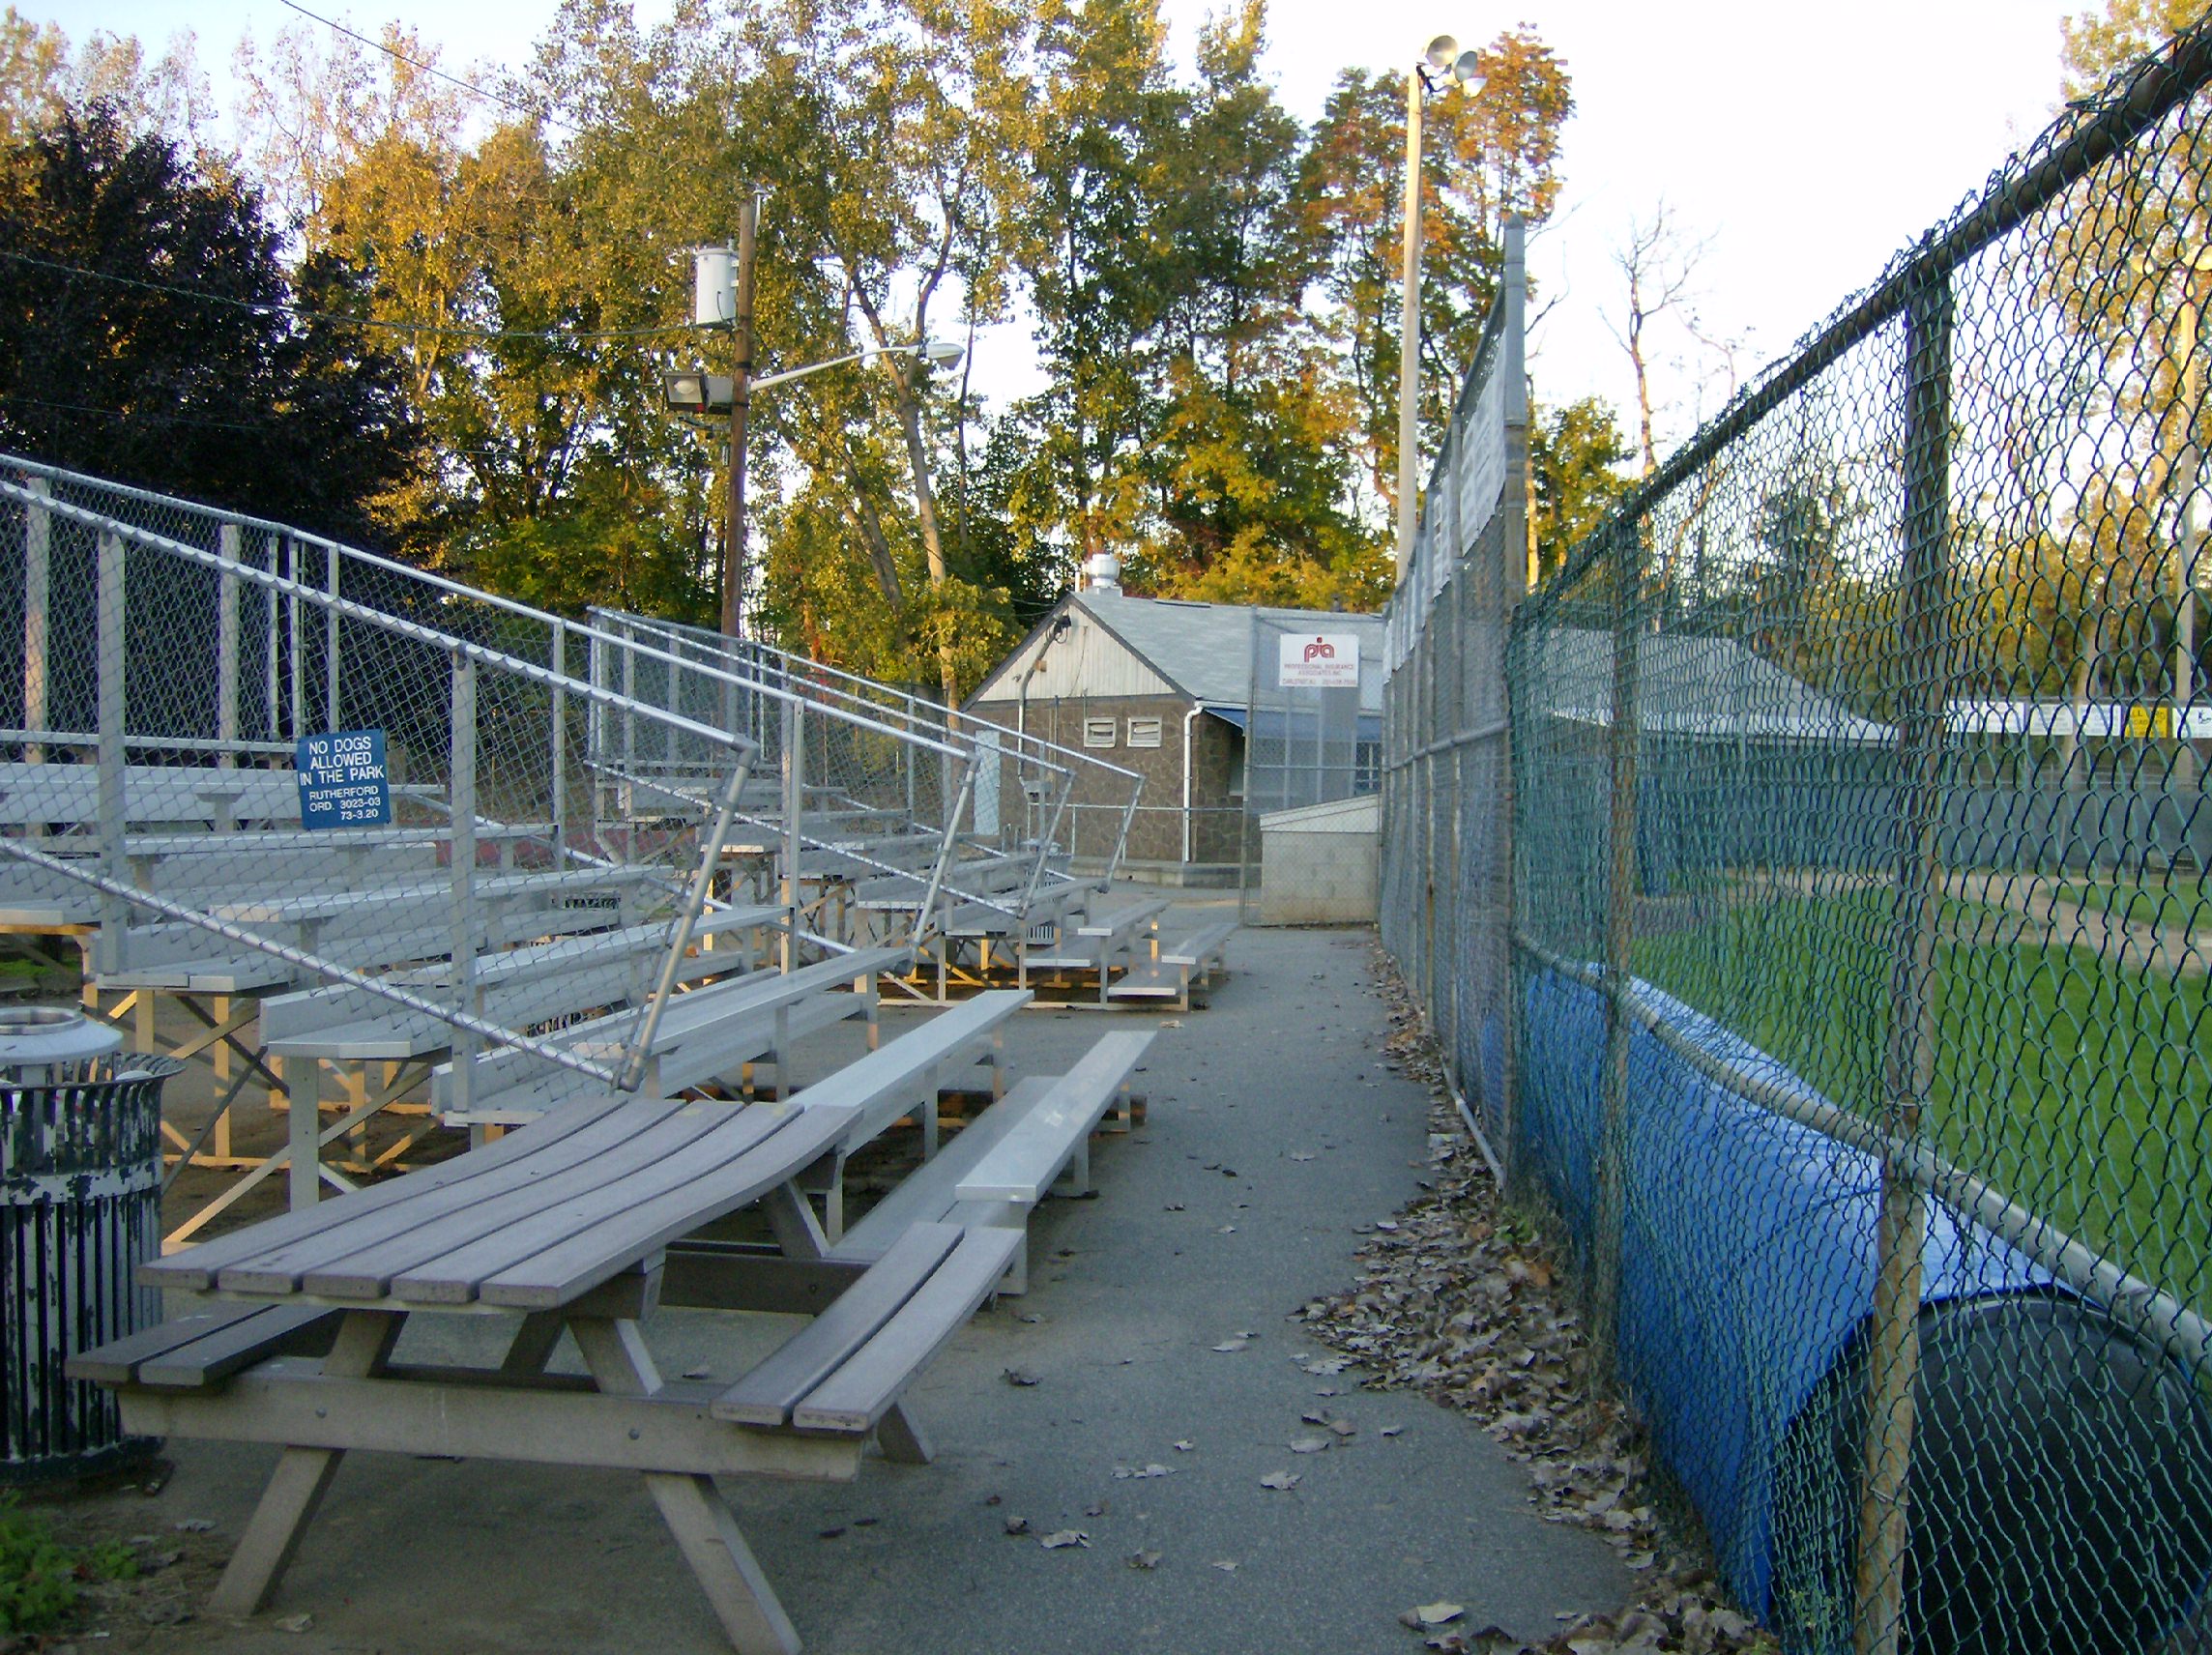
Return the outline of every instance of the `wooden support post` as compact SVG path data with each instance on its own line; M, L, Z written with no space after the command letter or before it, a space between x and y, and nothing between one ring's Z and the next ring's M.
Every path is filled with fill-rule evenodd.
M209 1603L217 1613L242 1618L256 1612L279 1582L343 1457L343 1450L287 1447ZM404 1321L404 1313L360 1311L348 1313L321 1371L332 1378L368 1378L383 1370Z
M798 1655L801 1641L710 1475L647 1471L645 1483L739 1655ZM612 1396L648 1396L661 1388L657 1371L633 1321L574 1316L568 1324L599 1391Z
M1935 964L1940 891L1938 863L1945 718L1955 662L1948 612L1948 441L1952 305L1947 273L1939 271L1915 285L1906 298L1904 524L1905 555L1898 635L1896 881L1884 1081L1884 1122L1895 1141L1917 1138L1935 1071ZM1855 1655L1896 1655L1902 1644L1910 1464L1914 1429L1926 1197L1895 1155L1885 1159L1877 1239L1877 1280L1869 1333L1869 1398L1862 1459L1855 1579Z

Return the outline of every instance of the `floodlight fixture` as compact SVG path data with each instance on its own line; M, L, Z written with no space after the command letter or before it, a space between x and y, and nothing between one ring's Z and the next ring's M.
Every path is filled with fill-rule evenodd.
M670 369L662 373L664 403L671 412L709 415L729 415L734 408L735 389L733 376L709 374L697 369Z
M1453 77L1472 94L1481 90L1483 79L1478 51L1471 49L1460 54L1452 65Z
M1441 73L1449 69L1458 53L1457 40L1449 34L1436 36L1429 44L1424 54L1426 63L1430 69Z

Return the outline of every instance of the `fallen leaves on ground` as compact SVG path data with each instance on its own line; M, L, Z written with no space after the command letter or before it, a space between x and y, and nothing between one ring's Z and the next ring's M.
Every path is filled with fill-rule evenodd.
M1018 1387L1030 1387L1039 1383L1039 1377L1033 1373L1015 1368L1004 1369L1004 1378L1008 1384Z
M1089 1532L1075 1529L1062 1529L1039 1537L1039 1545L1044 1550L1056 1550L1076 1547L1088 1548L1090 1541Z
M1429 1629L1444 1625L1462 1616L1465 1611L1462 1605L1445 1601L1418 1606L1404 1612L1400 1617L1403 1623L1412 1627Z
M1388 961L1377 949L1375 973L1389 1009L1388 1065L1430 1089L1432 1109L1423 1191L1400 1214L1375 1223L1359 1250L1360 1272L1352 1291L1306 1303L1293 1318L1334 1354L1294 1356L1310 1375L1333 1375L1353 1364L1372 1374L1369 1388L1412 1390L1473 1416L1531 1476L1531 1500L1546 1521L1587 1529L1605 1537L1641 1580L1636 1602L1613 1615L1580 1615L1534 1648L1561 1655L1747 1655L1778 1646L1732 1606L1695 1538L1663 1525L1646 1492L1647 1446L1620 1401L1595 1382L1583 1321L1544 1230L1524 1211L1505 1206L1476 1146L1466 1136L1445 1084L1439 1053ZM1409 1620L1440 1651L1489 1648L1485 1636Z
M1286 1470L1277 1470L1265 1475L1260 1478L1261 1487L1279 1492L1287 1492L1296 1487L1302 1479L1300 1474L1293 1473Z
M1134 1569L1149 1571L1155 1569L1164 1555L1156 1550L1141 1550L1130 1554L1127 1559L1128 1565Z

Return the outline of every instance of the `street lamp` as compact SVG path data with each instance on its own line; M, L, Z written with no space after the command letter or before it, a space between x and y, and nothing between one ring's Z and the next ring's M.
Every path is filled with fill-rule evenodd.
M1472 50L1459 52L1454 37L1441 34L1430 42L1421 59L1408 72L1407 128L1399 407L1399 472L1396 576L1401 583L1409 572L1417 520L1418 417L1417 400L1421 247L1421 134L1424 93L1446 91L1454 82L1479 91L1481 80L1478 54Z

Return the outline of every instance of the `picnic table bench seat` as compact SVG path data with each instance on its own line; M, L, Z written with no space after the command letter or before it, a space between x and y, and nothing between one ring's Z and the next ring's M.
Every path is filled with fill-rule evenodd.
M1018 1231L933 1223L913 1226L865 1262L838 1261L796 1180L867 1126L875 1092L910 1071L879 1062L873 1079L830 1078L776 1104L742 1105L605 1095L580 1100L504 1139L411 1176L276 1218L140 1267L140 1283L200 1296L192 1314L71 1358L72 1376L114 1387L132 1433L280 1444L284 1452L213 1597L218 1612L251 1614L276 1586L344 1452L355 1449L638 1470L741 1655L796 1655L800 1640L713 1481L718 1475L850 1481L872 1438L888 1458L926 1463L929 1445L900 1399L911 1381L1003 1279L1021 1240ZM678 1303L746 1304L778 1268L810 1270L839 1289L815 1318L736 1381L663 1381L639 1326L670 1282L669 1247L740 1207L763 1205L780 1250L775 1257L685 1256ZM395 1341L409 1315L524 1313L498 1368L457 1369L394 1361ZM546 1374L545 1364L564 1330L575 1340L587 1376ZM901 1035L862 1063L927 1034L934 1023Z
M1155 960L1136 966L1108 991L1114 1000L1164 1000L1179 1010L1190 1009L1193 987L1209 987L1214 972L1224 964L1226 943L1238 927L1235 919L1208 924L1163 946Z

